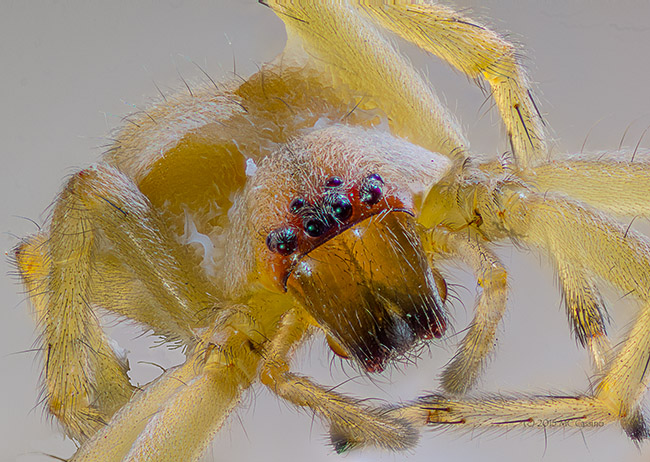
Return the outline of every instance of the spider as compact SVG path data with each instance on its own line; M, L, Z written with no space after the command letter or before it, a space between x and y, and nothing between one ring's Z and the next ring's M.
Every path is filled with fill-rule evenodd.
M139 190L133 188L117 174L107 185L119 192L114 199L109 190L98 191L113 172L104 165L85 170L74 176L64 191L55 209L49 234L30 238L18 249L17 258L29 288L33 289L33 300L41 316L55 316L57 302L47 302L47 308L40 297L49 295L58 280L62 280L64 284L73 284L70 273L80 274L89 281L97 273L99 280L92 279L93 302L106 309L129 310L120 313L153 327L155 332L172 341L178 341L184 344L190 357L186 366L189 376L209 375L211 366L217 369L219 381L230 374L240 374L249 366L269 388L280 394L293 376L288 373L272 341L279 337L274 330L283 326L325 330L333 350L341 356L354 358L364 370L375 373L428 338L442 335L446 324L443 306L445 286L434 265L441 257L437 253L447 240L466 239L467 251L471 253L471 246L478 246L482 255L490 257L489 242L497 240L492 234L504 233L502 229L491 229L489 217L483 209L490 209L490 204L480 201L482 195L472 192L479 200L465 211L460 206L454 215L452 206L445 210L442 219L433 214L432 197L443 198L453 186L445 185L445 191L435 191L444 185L444 179L453 173L455 186L460 177L474 188L483 188L486 183L504 181L498 185L499 194L511 188L519 195L522 191L535 193L525 172L544 167L526 165L525 157L518 158L519 152L527 151L526 143L518 150L516 135L512 154L497 162L471 165L457 159L465 155L464 149L447 148L450 160L424 151L419 147L393 138L399 135L429 147L430 141L424 142L416 136L402 131L417 130L417 125L409 126L407 116L400 123L397 109L382 109L382 101L374 102L370 92L346 88L351 94L347 106L342 103L340 94L328 94L324 100L325 106L309 114L312 120L300 121L301 126L288 133L279 135L266 127L260 126L281 140L271 139L268 143L280 150L282 162L290 158L297 167L289 169L277 162L277 154L250 156L251 161L231 168L244 170L244 176L229 175L214 182L220 187L233 179L243 181L245 193L240 197L254 197L249 201L272 210L263 213L250 211L244 215L255 220L283 212L285 221L246 224L245 229L254 229L255 233L249 239L258 243L253 252L225 247L221 262L226 261L229 272L243 264L242 260L228 261L228 250L237 256L266 252L271 256L264 259L271 267L266 271L253 271L260 281L251 284L254 295L237 293L242 281L219 280L218 263L213 264L200 253L208 246L220 247L205 240L204 234L210 235L213 242L221 243L219 232L210 234L195 223L201 220L192 214L204 214L210 227L227 229L229 225L219 222L219 211L215 208L225 208L218 202L208 207L200 202L200 195L206 193L201 184L184 193L184 187L197 181L193 172L186 172L182 184L172 194L180 195L187 194L178 210L174 210L174 200L168 188L177 184L174 177L192 158L185 153L181 154L183 165L174 164L173 155L166 156L173 165L159 173L164 181L165 195L160 204L154 203L155 192L162 190L162 185L148 184L152 215L140 215L138 220L132 220L136 213L130 208L138 205L137 200L126 200L122 195L128 192L136 195L147 190L142 181L138 183ZM410 411L416 414L424 412L431 413L431 402L426 403L426 409L419 405L388 410L367 408L364 412L356 409L346 419L361 418L349 426L338 421L352 404L332 394L324 401L335 407L340 399L340 409L328 409L326 405L320 411L334 421L336 440L339 450L354 444L371 444L399 448L409 444L413 438L412 427L418 426L420 416L409 416ZM50 397L50 409L57 412L70 434L80 440L87 438L96 428L87 428L108 417L92 414L95 410L109 413L123 405L120 401L131 397L131 390L120 390L119 367L112 371L110 361L107 368L93 370L93 374L106 373L102 384L92 384L93 404L82 411L88 413L83 417L73 416L78 401L83 399L62 394L71 401L62 404L63 412L57 409L56 398ZM335 305L323 306L318 296L306 292L318 292L322 282L329 292L354 295L355 291L348 288L333 290L327 284L347 284L351 282L336 276L343 269L336 264L348 265L351 260L360 266L357 272L350 272L353 287L362 292L364 301L381 291L389 292L388 301L382 304L373 298L367 305L380 309L380 314L371 314L365 321L376 327L371 336L363 337L367 326L362 318L357 331L339 323L361 315L353 310L355 303L342 303L340 294ZM197 305L191 321L182 320L183 311L173 305L169 309L174 315L168 318L151 312L149 307L166 304L158 300L153 304L148 297L156 296L157 289L148 287L159 279L171 284L184 283L175 291L192 290L191 296L174 296L181 302L191 300L186 306ZM254 90L249 98L262 98L262 105L273 99L274 78L308 85L312 76L305 68L299 79L284 74L290 68L289 64L275 75L274 68L269 66L240 86L259 84L261 94ZM344 173L328 171L330 151L320 152L318 156L311 156L305 146L325 146L337 153L342 139L346 140L342 148L363 150L370 147L372 152L360 155L359 165L346 163ZM94 206L106 208L94 217L65 198L66 193L76 196L75 183L94 179L94 175L101 181L91 189L92 193L78 196L83 200L95 201ZM64 248L74 249L74 254L61 260L68 274L56 279L56 270L46 267L58 257L50 255L58 240L67 241L78 236L79 241L63 243ZM264 114L264 121L269 123L269 118L290 115L300 106L300 101L287 101L283 92L273 103L272 114ZM109 432L109 440L114 443L110 432L123 430L127 424L120 424L119 415L128 415L129 410L139 411L138 396L144 396L142 391L97 435ZM89 349L106 359L113 353L101 343L93 344L93 332L81 342L76 337L72 342L75 360L84 353L77 343L90 343ZM280 186L291 183L297 171L323 171L322 179L308 177L298 189L288 191L287 197L282 196ZM354 232L365 233L358 241L373 245L377 242L389 243L386 255L381 251L370 252L362 249L355 260L341 257L347 253L356 252L357 242ZM380 276L404 281L408 295L404 301L404 287L391 292L391 286L364 278L377 266L381 267ZM529 107L530 120L518 137L521 143L524 132L532 147L535 135L543 142L543 133L539 130L534 107ZM64 357L56 358L57 352L48 357L48 382L52 372L61 371L74 379L75 369L73 360L64 370ZM471 384L473 377L443 381L447 392L460 396ZM100 436L93 436L83 447L75 460L101 455L106 460L104 451L93 444L100 440ZM140 136L148 118L156 119L158 115L150 111L135 120L136 124L123 130L122 136ZM308 55L319 79L325 74L320 66L324 63L331 72L333 58L326 56L314 61L315 46ZM218 133L228 133L229 139L236 139L240 142L250 142L236 129L218 124ZM281 196L284 206L254 196L265 188ZM280 16L291 27L298 27L303 23L295 13L283 11ZM83 260L83 256L92 261L93 268L81 270L70 268L70 260ZM152 246L153 236L137 236L147 229L160 233L167 232L171 235L158 238L165 239ZM406 183L413 194L412 203L390 182ZM390 260L405 250L398 260L404 260L417 271L409 273ZM597 367L603 367L598 357L599 348L588 336L584 340L595 354ZM184 270L171 276L158 274L139 275L138 271L171 272L176 266ZM147 268L133 260L138 256L156 257ZM182 376L184 387L176 387L173 393L192 392L192 388ZM294 266L286 269L286 261L297 252L301 253ZM129 239L151 247L129 250ZM185 279L197 269L199 274L193 275L193 283L197 288L187 288ZM176 459L169 450L158 444L156 448L171 460ZM338 307L346 314L346 319L328 316ZM182 372L183 368L167 372L158 383L165 384L165 378ZM426 185L411 185L419 174L427 179ZM264 364L235 363L247 360L250 354ZM87 219L89 228L69 231L67 226L83 226ZM314 270L304 266L321 264L326 259L330 259L329 263ZM83 376L73 388L78 392L88 371L84 370ZM95 248L84 250L84 246L91 245L89 236L98 241ZM224 292L229 293L231 302L227 303L217 295ZM177 325L190 324L192 333L183 332ZM328 275L312 281L310 271ZM537 146L530 154L545 154L543 147ZM255 148L243 149L237 144L236 152L255 152ZM311 24L321 11L315 11L308 15ZM517 239L526 245L528 236L516 234ZM633 239L634 233L625 231L625 242ZM413 300L415 288L427 288ZM521 425L523 419L513 419L507 425ZM644 429L638 425L632 425L632 435ZM160 422L172 427L173 422L163 416ZM483 281L484 293L489 292L490 281ZM376 209L385 202L390 207L390 211ZM156 385L147 387L148 393L155 395ZM409 157L408 170L399 163ZM133 307L141 303L146 308L135 312ZM257 306L259 295L263 294L264 305ZM290 346L283 338L278 349ZM224 109L229 101L219 101L219 107ZM434 162L430 165L417 163L423 159ZM284 396L301 402L305 397ZM426 250L426 257L422 257L418 245ZM117 216L116 222L111 224L111 212ZM265 312L262 308L277 306L277 314L272 308ZM358 434L349 432L356 426L361 430ZM553 200L553 194L544 196L544 201ZM431 151L445 151L441 144ZM390 432L381 432L381 425L386 425ZM399 312L411 303L411 311ZM120 252L131 252L127 258L120 256ZM192 228L193 223L199 228L197 232L187 230ZM356 283L354 275L363 279L363 283ZM55 377L50 386L60 386ZM178 245L178 241L185 243L188 250ZM309 110L314 110L314 101L310 101ZM242 111L250 111L244 101ZM224 242L233 243L235 238L227 238ZM338 80L346 77L337 75L337 85L342 85ZM230 216L226 216L230 223L237 221ZM345 242L344 238L353 238L353 243ZM65 323L66 328L71 330L75 326ZM390 159L388 167L380 163ZM455 197L464 197L464 193L455 193ZM47 290L40 290L43 284L48 284ZM241 377L234 376L231 380L241 381ZM380 256L384 256L388 261L383 264ZM496 211L497 217L506 208ZM80 213L79 220L71 214ZM235 276L244 270L234 270ZM502 282L496 281L497 286L503 287ZM321 84L317 81L314 85L318 89ZM368 288L373 290L369 293L362 291ZM398 151L400 162L395 162ZM468 256L452 255L462 259ZM292 386L288 392L297 392ZM297 320L292 318L298 315L303 316ZM505 275L499 267L497 273ZM481 413L489 419L488 412ZM108 153L107 159L116 154ZM84 285L75 281L74 286ZM299 23L291 26L291 20ZM190 95L200 99L202 95ZM481 181L473 181L482 175ZM226 207L235 210L230 203ZM398 271L397 277L390 271ZM584 286L591 290L596 290L591 286ZM287 335L294 335L293 331L288 331ZM161 248L170 249L160 253ZM381 90L376 95L385 95ZM236 130L231 135L227 130ZM447 372L447 378L454 375ZM279 5L271 5L277 10ZM407 285L414 281L415 286ZM400 128L399 123L407 125ZM409 67L399 66L403 70ZM409 244L414 250L408 250Z

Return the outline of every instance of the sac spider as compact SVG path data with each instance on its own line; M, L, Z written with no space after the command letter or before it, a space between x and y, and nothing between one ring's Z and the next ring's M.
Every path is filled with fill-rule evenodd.
M393 211L383 219L376 222L372 222L374 226L381 226L385 223L392 234L394 229L399 230L399 221L391 220L397 216L392 214L403 213L408 216L410 212L416 214L412 210L408 210L409 204L405 204L398 193L391 194L391 189L383 190L390 187L386 180L391 177L386 174L381 175L381 172L367 171L360 177L360 181L354 182L345 178L342 185L337 185L335 179L336 175L327 175L322 185L319 182L320 188L327 187L321 193L323 199L319 202L308 197L308 201L311 205L310 212L314 211L319 212L314 215L308 214L303 215L298 213L291 216L298 216L300 220L293 219L298 223L292 223L291 227L283 226L265 228L265 232L259 234L264 238L262 242L267 245L267 248L274 251L278 254L290 253L286 249L295 247L300 250L300 245L307 245L295 238L294 230L302 225L305 233L310 234L317 234L316 236L309 236L314 239L324 236L328 239L325 243L312 249L310 246L308 254L303 261L311 255L314 255L314 262L320 262L323 257L327 257L329 254L314 254L327 246L335 244L340 245L339 236L334 236L339 230L343 232L339 235L343 236L347 233L351 233L356 230L361 230L355 227L347 230L346 220L358 220L354 214L359 209L364 210L363 207L367 207L371 215L376 211L371 208L382 201L375 201L375 196L379 196L380 198L387 197L387 200L394 209L407 209L403 212L397 211ZM196 359L200 364L193 363L192 368L191 375L197 374L197 368L206 367L206 365L214 364L210 361L225 352L234 352L234 354L226 355L230 362L226 362L225 366L230 366L229 370L233 368L232 361L232 357L239 358L245 354L236 351L236 349L228 350L224 349L224 343L231 341L236 341L237 347L244 348L248 348L248 354L258 354L264 363L261 370L256 372L260 374L262 382L270 386L270 388L278 392L282 393L282 389L277 387L282 384L281 380L290 377L283 369L282 364L278 365L274 358L269 353L266 349L268 346L265 342L273 340L267 340L267 337L273 337L264 331L261 339L254 338L254 334L259 334L260 327L267 328L275 322L266 322L269 320L258 320L253 324L251 320L257 318L249 313L243 308L243 304L239 298L236 304L229 306L225 306L217 313L224 313L225 319L218 319L218 318L201 321L207 323L207 326L200 326L206 330L202 330L195 334L196 326L193 326L192 333L196 338L189 340L195 342L194 350L196 353ZM335 351L344 356L353 356L366 370L375 371L382 368L389 359L393 359L392 356L409 349L418 337L422 338L440 333L443 329L443 322L437 318L435 323L429 320L433 318L426 317L424 320L419 319L412 325L406 322L407 329L399 321L395 321L400 327L400 329L391 330L380 324L380 328L369 339L365 339L365 343L356 340L357 335L347 335L351 333L337 325L336 319L332 320L327 317L328 312L319 312L317 306L309 302L314 300L316 297L306 297L301 306L307 305L310 309L308 315L301 313L304 316L308 316L316 318L316 322L321 328L325 327L329 335L329 341ZM487 218L483 212L482 203L480 203L481 207L479 207L475 210L471 210L467 217L460 217L457 224L450 219L445 219L443 232L452 232L451 236L459 235L468 236L472 239L468 242L474 245L478 242L484 242L480 239L491 240L495 239L489 236L489 222L485 222ZM120 274L110 265L122 265L121 261L113 260L112 254L112 250L119 250L119 244L115 243L120 240L111 241L110 226L108 226L99 232L102 240L106 239L106 242L102 242L100 248L94 249L92 255L94 264L104 271L97 270L97 274L106 276L111 274L111 278L116 278L113 281L102 279L101 283L123 284L130 284L134 282L125 282L124 278L120 279ZM385 111L379 111L375 108L368 107L365 105L371 105L372 98L368 98L368 92L364 91L361 97L356 98L352 97L349 110L341 114L343 119L347 125L364 124L372 125L376 131L383 128L374 126L375 118L382 122L387 117L390 119L391 112L387 115L381 113ZM27 279L32 278L39 278L53 280L52 274L39 274L39 272L46 264L46 258L42 261L39 253L40 249L51 246L51 244L41 246L37 245L39 241L38 236L24 243L20 250L18 257L19 262L22 261L23 274ZM435 291L438 287L442 292L444 287L440 281L440 276L432 269L431 277L427 278L428 286L428 292L421 298L426 301L421 303L430 307L433 305L430 312L436 314L436 309L439 303L435 296ZM381 143L381 146L387 145L394 146L393 142L387 142L383 136L377 137L371 136L364 132L358 131L351 131L348 129L339 129L344 131L338 131L337 134L344 133L352 136L348 143L352 143L360 139L364 140L362 148L375 145L374 143ZM397 425L399 431L400 425L404 424L405 432L409 430L411 425L419 425L415 417L412 422L410 417L406 423L399 421L392 420L390 417L386 419L386 415L382 413L378 414L376 410L368 409L365 411L379 423L384 419L388 421L383 424L388 424ZM109 206L108 210L118 212L117 216L121 218L120 214L127 218L131 213L126 213L126 205L134 205L126 203L121 206L114 201L105 193L101 193L96 196L102 199L98 203L106 202ZM92 441L97 441L98 437L92 437L90 443L86 443L80 452L74 460L88 460L83 458L84 451L91 451L90 458L94 457L99 460L107 460L105 453L102 449L95 449L96 454L92 455ZM115 300L115 286L106 286L112 293L105 294L95 293L96 297L107 297L105 298L100 298L102 307L108 309L114 309L114 304L118 304L118 300ZM395 438L395 434L391 432L390 434L379 434L373 442L379 445L385 445L396 446L401 444L399 438ZM276 292L281 295L266 295L270 298L263 300L273 306L276 296L278 297L276 304L284 306L287 303L285 298L289 295L284 295L282 290L276 290ZM389 346L388 350L379 349L379 352L375 350L377 343L372 343L374 339L378 338L382 334L388 331L392 333L389 338L384 340L380 346ZM185 232L189 222L187 221L177 221L175 229L177 236L189 234ZM100 431L107 432L119 431L124 428L124 424L121 424L117 421L111 421L105 429ZM414 154L418 154L413 159L414 164L422 153L417 149L399 143L400 154L406 154L409 150L414 149ZM408 237L401 240L400 246L405 246L406 243L411 243L416 239L413 232L407 230L404 234ZM65 220L57 220L56 211L54 213L53 227L59 222L62 226L67 226L67 223L74 224L75 222L68 215ZM272 88L272 78L270 81L268 76L272 76L272 68L264 68L261 75L267 75L267 80L265 81L266 89ZM174 219L179 217L167 216L164 214L173 215L172 211L166 209L169 205L168 203L165 207L161 206L160 211L163 215L163 219L168 219L173 222ZM357 435L351 435L356 439L359 444L366 442L365 438L374 436L368 435L364 431ZM180 460L166 449L163 452L163 457L159 460ZM413 261L420 262L420 260L415 252L406 256L409 260L410 266L416 266ZM140 229L137 223L132 223L132 225L127 227L124 234L119 235L128 235L133 233L135 229ZM340 192L346 181L353 184L350 189L354 194L347 193L343 194ZM509 165L510 172L514 171L524 176L525 170L517 165ZM92 174L94 170L87 170L78 174L77 181L83 181L88 174ZM179 334L173 329L166 331L160 327L157 333L163 333L174 338L174 333ZM283 283L287 274L280 273L276 278L271 277L272 281ZM148 309L135 313L129 312L129 315L141 320L137 315L147 316ZM120 291L121 295L134 293L139 288L129 286L127 290ZM263 176L264 172L263 168L264 164L258 161L256 163L258 169L257 176ZM69 233L65 231L60 235L73 235L84 236L84 241L88 235L85 229L83 233ZM327 231L319 231L317 227L309 226L315 218L317 222L316 225L319 225L318 220L320 220L320 226L325 228ZM42 291L35 289L33 299L38 308L39 302L38 298ZM433 246L441 244L439 239L435 240L425 241L424 245ZM422 210L428 210L425 208L430 202L431 192L427 198L423 198ZM327 128L320 132L320 136L332 136L331 128ZM158 319L146 319L148 325L152 325L157 328L156 321L161 322L164 320ZM287 322L289 314L280 314L276 316L282 322ZM290 291L296 291L301 288L292 287L290 278L295 276L289 276L287 285ZM351 212L345 212L349 209L342 197L346 195L352 207ZM292 149L288 152L296 151L305 138L300 141L296 141L296 145L292 145ZM344 412L344 409L339 409L330 417L335 419L340 417L340 412ZM419 215L420 222L427 226L432 224L422 221L426 219L426 214ZM117 398L113 393L106 393L105 397L110 401ZM371 419L365 419L361 422L357 422L360 428L369 423ZM161 265L159 271L165 271L175 265ZM388 264L383 264L384 272L386 273L394 267ZM318 271L339 271L335 267L326 267ZM172 248L175 246L173 239L166 241L167 247ZM337 428L341 434L345 433L350 428L341 428L340 423ZM180 394L185 388L186 383L182 387L178 387L173 391ZM65 211L69 214L76 210L76 207L67 207ZM51 243L56 233L51 231L48 242ZM296 269L293 274L301 275L304 281L306 272L299 273ZM373 233L374 228L368 227L362 231L369 233ZM232 337L241 334L247 336L244 340ZM376 255L382 255L382 252L372 252L372 259L377 258ZM106 219L106 214L100 213L98 216L100 220ZM300 205L300 202L286 201L288 206L291 202L295 206ZM128 190L125 183L119 190L123 192ZM211 290L207 289L198 292L204 294L211 293ZM188 214L185 209L175 215L184 215ZM151 248L144 254L149 255L155 254ZM290 108L295 110L299 106L296 104L290 104ZM173 283L181 278L166 278ZM401 302L393 304L403 308L405 303ZM74 245L70 247L77 249L83 248L82 245ZM355 415L347 417L351 418L364 415L361 413L357 414L355 410ZM435 255L432 259L434 263L441 257ZM310 136L315 136L312 131L311 135L305 133L304 135L308 140ZM403 176L413 173L411 172L398 172ZM397 131L394 125L399 122L393 121L392 131ZM376 288L377 289L387 290L383 284ZM365 240L370 241L370 246L374 240L366 236ZM267 204L265 201L256 200L255 203ZM194 301L198 300L200 297L187 297ZM95 287L92 289L100 292L104 289ZM221 306L217 303L209 302L208 305ZM75 429L70 427L68 430L74 435ZM128 405L137 408L138 404L132 401L133 404ZM173 423L163 419L166 426ZM249 327L250 331L246 333L245 328L252 325L255 327ZM368 347L364 349L359 347L360 343ZM237 371L245 366L241 364L238 368L234 367ZM417 276L410 275L406 282ZM200 264L205 261L202 260L197 264L202 267L207 266ZM437 287L432 284L432 280L438 282ZM395 339L394 344L389 343L390 338ZM183 256L176 256L179 261L183 260ZM157 444L156 449L162 450L162 446ZM494 175L494 172L489 171L484 174ZM525 236L519 236L520 241L525 240ZM31 283L38 287L37 281L31 281ZM391 308L388 312L393 313L393 305L391 303ZM422 273L426 273L426 269L421 266ZM339 281L333 275L330 280ZM85 436L80 433L77 435L80 439ZM453 229L456 228L462 228L461 233L457 233L458 229ZM74 369L67 372L73 376ZM523 422L512 422L512 425L520 424ZM69 403L67 407L74 407L73 403ZM492 167L496 168L496 164L487 164ZM207 274L213 279L218 276ZM548 194L543 200L550 200ZM162 226L155 226L154 228L160 230ZM377 321L375 314L371 321ZM384 217L380 212L375 216ZM335 105L334 109L340 110L339 106ZM470 167L465 167L464 171L469 171ZM191 273L192 269L187 269L187 274ZM100 350L99 345L92 350ZM75 350L75 358L79 352L79 350ZM402 410L394 410L390 412L402 412ZM268 99L269 95L265 93L264 98ZM216 328L218 331L211 331L210 328ZM254 312L260 314L262 310L257 310ZM297 211L302 210L300 207L295 207ZM197 194L202 192L194 190L193 192ZM441 231L440 227L436 227L436 231ZM199 282L202 276L196 276ZM105 354L110 354L110 350L106 350ZM192 246L192 251L195 251L196 246ZM146 306L155 305L154 303L146 304ZM429 217L429 219L439 223L433 218ZM625 235L626 239L633 234ZM149 387L148 390L155 390L155 388ZM485 412L480 413L484 416L488 414ZM132 267L127 271L135 271ZM310 320L309 324L314 324L314 321ZM346 164L346 172L349 172L348 167ZM395 297L399 297L399 292L396 293ZM436 247L431 247L426 250L431 250ZM160 255L160 258L165 258L165 255ZM193 259L192 254L187 259ZM138 266L131 263L128 266ZM417 279L417 285L422 285ZM433 157L439 160L442 162L441 158ZM144 278L151 282L151 278ZM284 309L277 309L284 313ZM106 380L112 384L113 380ZM316 229L315 233L309 230ZM373 259L373 264L380 264L380 262L375 263ZM82 271L83 274L89 274L85 271ZM69 281L68 277L64 277L65 280ZM433 174L427 172L429 177ZM591 349L598 351L597 347ZM98 401L93 401L93 408L96 402ZM513 153L517 153L516 147ZM390 158L390 152L386 153ZM195 181L194 176L190 180ZM220 180L218 184L224 184ZM340 209L343 212L335 212ZM359 220L365 217L359 216ZM351 244L349 248L355 248ZM206 268L208 274L210 268ZM339 293L347 293L345 290ZM415 314L420 313L416 309ZM187 390L192 389L188 385ZM76 420L73 416L70 420ZM325 58L324 62L330 61ZM206 311L203 307L201 312ZM362 333L356 332L363 337ZM418 143L425 144L419 140ZM247 177L246 180L253 181ZM414 333L410 335L409 330ZM133 422L132 418L127 420ZM276 109L279 112L283 109ZM235 333L234 329L240 332ZM323 72L320 68L318 72ZM287 101L282 101L283 105ZM129 298L129 302L134 301ZM182 412L187 412L184 408ZM111 445L115 440L111 440ZM408 128L401 127L403 130ZM93 196L96 192L97 191L93 191ZM137 291L141 294L142 290ZM332 403L331 398L328 402ZM317 233L322 232L320 236ZM122 273L126 275L131 273ZM355 273L359 275L364 273ZM306 287L312 287L307 284ZM174 372L168 372L169 375ZM194 412L192 409L188 412ZM79 432L84 430L80 428ZM431 237L426 234L427 238ZM336 260L331 263L335 264ZM273 191L277 191L274 187ZM404 227L409 228L405 224ZM338 255L334 252L334 256ZM156 258L156 262L160 261ZM214 284L209 286L212 288ZM257 325L261 323L261 327ZM188 341L184 337L183 340ZM85 339L83 343L87 343ZM283 346L285 342L281 342ZM55 366L51 368L57 369ZM219 377L223 377L222 373ZM128 411L120 411L123 413ZM256 179L256 176L251 177ZM87 216L84 212L84 217ZM133 253L138 255L138 252ZM69 258L64 259L69 261ZM284 287L279 288L284 290ZM153 290L149 289L150 293ZM371 304L376 306L376 303ZM119 405L114 406L119 408ZM264 74L266 72L271 74ZM318 113L319 116L323 114ZM142 184L140 188L142 191ZM94 229L96 227L90 226ZM275 328L271 326L271 329Z

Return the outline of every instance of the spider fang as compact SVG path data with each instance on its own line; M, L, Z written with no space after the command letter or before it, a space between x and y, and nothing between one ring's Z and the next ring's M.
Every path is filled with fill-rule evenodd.
M407 352L418 341L442 336L446 327L442 301L435 276L429 267L419 239L413 230L413 220L408 213L392 212L384 215L369 218L340 233L302 257L300 264L294 268L287 281L287 288L303 302L310 313L335 341L338 351L343 350L362 365L369 372L381 372L388 362ZM363 247L356 244L363 239ZM331 294L326 298L318 294Z

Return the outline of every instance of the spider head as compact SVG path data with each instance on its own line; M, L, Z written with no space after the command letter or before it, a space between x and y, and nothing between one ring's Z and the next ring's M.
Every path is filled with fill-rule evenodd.
M370 373L383 370L387 362L407 352L419 341L442 336L446 327L444 312L444 281L430 266L422 246L416 220L416 198L445 171L447 163L436 155L386 134L339 126L314 131L289 144L262 164L251 189L257 197L257 222L254 226L265 238L258 248L258 260L264 265L267 278L279 289L293 295L327 334L330 345L337 354L354 359Z

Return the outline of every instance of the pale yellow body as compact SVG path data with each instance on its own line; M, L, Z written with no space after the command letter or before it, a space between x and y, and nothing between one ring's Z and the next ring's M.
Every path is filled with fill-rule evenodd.
M650 379L650 246L647 240L605 214L647 215L650 205L650 166L641 162L549 160L542 122L513 47L498 35L444 7L423 2L268 1L269 5L286 24L289 40L286 52L243 83L231 82L170 97L130 120L101 164L73 175L56 201L50 228L25 240L16 250L16 261L42 325L47 407L81 446L72 461L163 461L196 460L250 385L258 380L292 404L308 408L331 425L335 446L339 452L359 444L400 450L414 445L423 426L520 427L544 420L619 423L634 440L647 437L647 428L637 407ZM324 329L294 293L281 291L263 263L265 220L279 207L256 199L257 191L297 188L264 175L265 161L288 144L299 155L308 151L318 167L335 171L382 150L389 161L384 177L413 183L417 228L432 263L441 258L459 259L473 269L482 288L474 319L452 363L444 370L441 394L421 397L416 402L388 409L371 408L288 371L292 352L316 329ZM507 271L490 249L491 243L510 238L548 253L555 262L574 334L590 353L599 377L593 395L463 398L477 380L489 356L506 303ZM488 82L513 149L507 159L481 164L471 162L461 130L424 80L379 32L383 27L443 59L472 78ZM124 360L113 351L95 316L98 307L136 321L185 349L188 360L137 391L128 381ZM598 285L603 281L639 299L641 308L627 340L616 350L608 343ZM275 156L268 170L288 175Z

